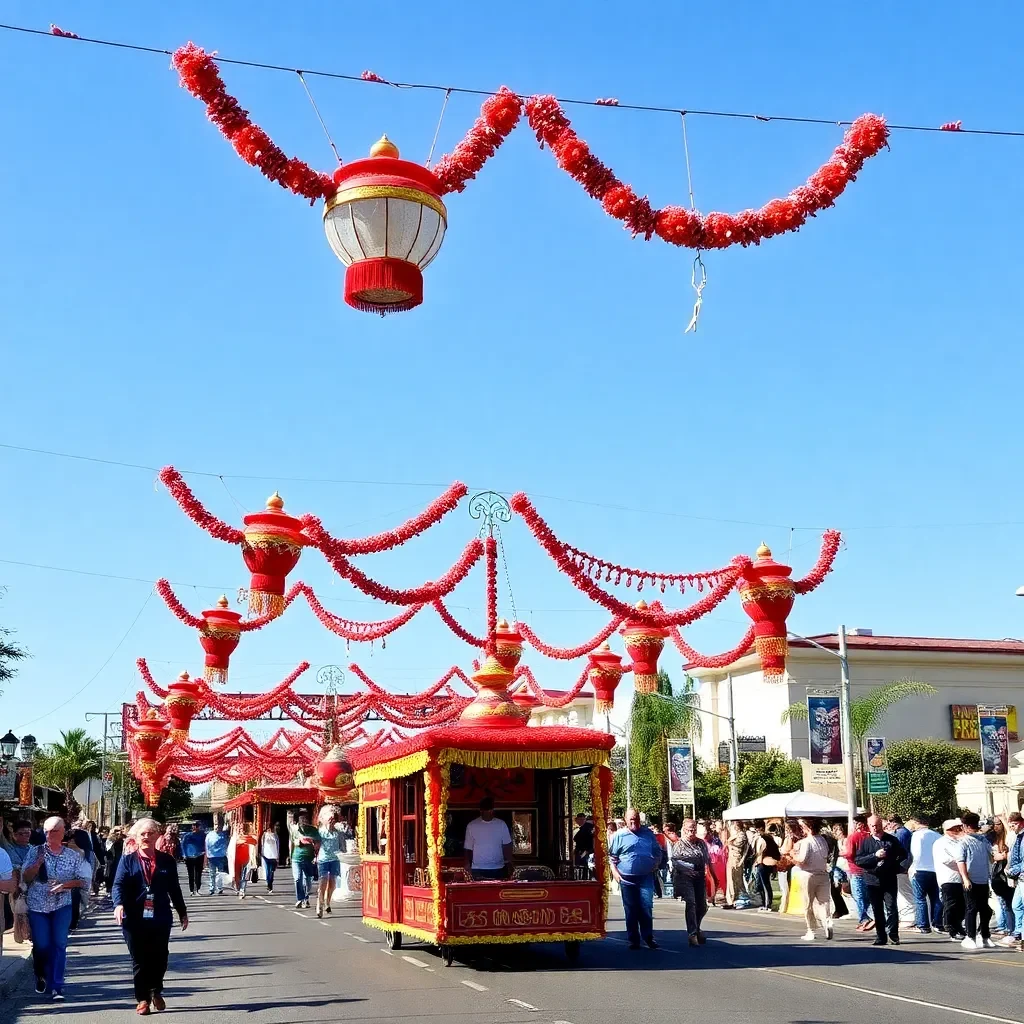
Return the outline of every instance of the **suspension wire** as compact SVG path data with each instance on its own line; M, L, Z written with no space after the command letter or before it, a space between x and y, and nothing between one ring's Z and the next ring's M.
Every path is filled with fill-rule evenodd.
M438 139L445 112L453 90L447 87L441 109L439 118L432 141L425 165L429 168Z
M786 115L767 115L751 112L695 109L684 109L673 106L620 103L609 105L597 101L572 98L556 98L560 104L597 107L608 110L624 110L754 120L767 123L773 121L804 124L830 125L842 127L851 125L853 120ZM376 82L357 75L319 70L306 69L303 74L330 79L376 84L384 84L399 88L426 90L487 97L495 95L494 90L426 83L412 83L389 81ZM132 51L173 56L174 50L83 36L56 36L51 31L1 23L0 30ZM888 123L889 131L928 132L939 132L948 134L1024 138L1024 131L992 129L953 128L931 125ZM295 74L296 68L277 64L209 55L219 63Z
M305 80L302 70L295 70L295 73L298 77L302 85L327 138L330 146L337 160L339 167L343 162L329 131L309 88Z
M495 528L497 535L498 543L503 565L513 618L513 623L518 622L518 618L505 551L502 534L500 527L496 523Z
M698 247L693 261L691 273L691 286L695 293L695 298L692 315L684 333L696 332L703 301L703 291L707 283L707 276L706 269L703 263L701 251ZM681 112L682 136L688 192L692 211L696 209L693 187L690 156L687 137L686 112Z

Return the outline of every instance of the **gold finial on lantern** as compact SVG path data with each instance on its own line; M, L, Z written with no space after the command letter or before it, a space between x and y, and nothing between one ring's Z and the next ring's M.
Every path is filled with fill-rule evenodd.
M384 134L378 141L371 146L369 155L372 157L385 157L398 158L400 154L397 146Z
M641 599L635 603L635 609L639 611L645 611L649 608L645 600Z
M765 542L762 541L756 552L756 557L760 559L772 557L772 552Z
M266 507L268 510L279 511L283 510L284 506L284 500L276 490L266 501Z
M600 645L598 649L598 653L606 653L611 651L608 641L606 641Z
M178 678L179 681L189 681L190 677L188 670L184 670L179 673Z
M217 603L218 607L225 609L229 607L229 601L226 595L222 595L218 598Z
M509 625L508 621L504 618L499 618L497 621L496 627L499 631L503 631L507 632L509 629Z
M146 720L158 720L159 716L158 712L155 708L149 710L146 715Z

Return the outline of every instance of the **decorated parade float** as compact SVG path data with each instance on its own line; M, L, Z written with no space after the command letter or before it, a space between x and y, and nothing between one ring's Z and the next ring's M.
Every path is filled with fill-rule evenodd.
M524 494L478 493L466 503L477 532L447 571L434 580L405 590L383 585L357 567L355 559L396 548L429 530L458 507L469 492L456 483L418 515L388 532L364 538L335 538L315 515L291 516L276 493L263 511L245 515L241 530L218 519L200 503L177 471L167 467L160 477L187 516L215 539L238 546L248 573L248 618L222 598L213 608L191 613L162 579L156 589L179 621L196 631L205 664L202 676L183 672L165 688L155 680L143 658L137 664L147 688L123 712L129 762L151 804L172 775L193 784L219 779L242 787L227 805L246 834L287 823L289 813L335 803L355 826L359 853L349 855L348 891L362 894L364 922L384 930L392 947L406 937L438 944L448 964L457 945L561 941L573 959L582 941L604 936L608 892L603 828L596 827L594 871L572 860L573 815L587 812L600 824L610 815L610 713L619 681L631 672L635 693L656 691L659 656L668 640L691 663L723 666L754 648L768 684L784 678L787 649L787 619L796 597L817 587L831 568L841 538L826 531L817 564L799 581L762 545L754 559L742 555L711 571L684 573L639 569L611 562L560 540ZM324 627L348 643L385 643L385 638L428 610L475 654L471 675L455 665L418 694L391 694L353 662L347 671L358 687L350 692L337 666L321 667L319 694L296 690L308 662L263 693L229 692L231 661L246 633L269 627L301 597ZM498 615L498 557L504 553L501 530L515 514L574 587L611 616L598 633L571 647L550 645L525 623L505 620ZM286 580L307 548L316 549L343 580L374 600L400 609L391 618L358 622L329 612L311 586ZM462 838L484 795L491 797L514 838L511 871L501 881L473 881L466 869ZM700 654L683 637L681 629L717 608L734 590L752 623L732 650L711 656ZM566 707L590 685L606 729L527 725L532 709ZM446 601L479 562L484 570L483 632L477 634L457 619ZM545 690L522 658L525 646L550 659L582 662L576 682L565 691ZM192 738L195 720L288 722L262 742L238 725L217 739ZM609 589L617 586L651 594L652 600L623 601ZM664 607L670 591L695 597L679 609ZM616 634L629 658L627 663L609 644Z

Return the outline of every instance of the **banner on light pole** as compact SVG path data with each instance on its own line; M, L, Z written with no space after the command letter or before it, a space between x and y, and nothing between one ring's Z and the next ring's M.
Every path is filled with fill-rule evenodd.
M867 790L869 795L888 795L890 791L890 784L885 739L881 737L866 738L867 762Z
M1004 705L995 706L989 705L978 705L978 728L983 766L983 771L986 777L1001 777L1005 778L1009 773L1008 707Z
M669 801L670 805L694 804L693 751L690 739L683 738L666 740L667 750L669 793Z
M806 698L808 722L810 778L817 785L840 783L845 777L844 772L841 728L840 691L836 688L808 688Z

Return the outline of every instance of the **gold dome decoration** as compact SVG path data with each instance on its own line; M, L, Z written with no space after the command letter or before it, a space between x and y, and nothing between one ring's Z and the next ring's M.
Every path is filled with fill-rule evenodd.
M384 134L378 141L371 146L369 155L372 157L382 157L399 158L399 148Z
M773 556L771 550L763 540L756 552L756 557L760 559L769 559Z
M276 490L266 501L266 509L274 511L281 511L284 507L284 500Z
M222 594L217 600L217 604L219 608L226 609L229 607L229 602L227 596Z

